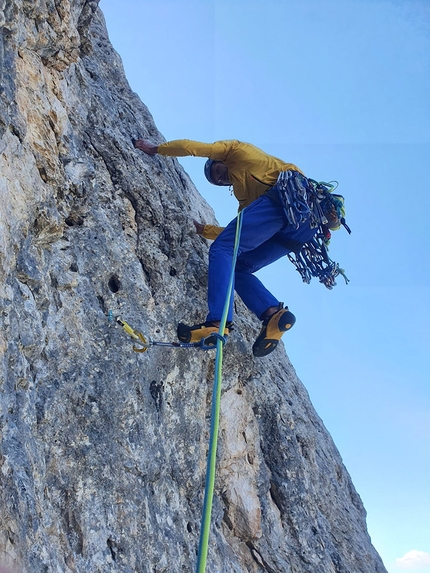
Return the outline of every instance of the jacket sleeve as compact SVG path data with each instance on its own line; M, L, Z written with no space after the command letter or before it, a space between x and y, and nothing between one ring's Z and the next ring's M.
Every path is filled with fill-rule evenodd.
M202 234L203 237L207 239L213 240L217 238L220 233L224 230L224 227L221 227L213 225L205 225Z
M234 140L220 141L210 144L184 139L186 140L176 140L165 143L158 146L158 153L162 155L178 157L189 156L207 157L214 160L223 161L227 158L228 154L237 142Z

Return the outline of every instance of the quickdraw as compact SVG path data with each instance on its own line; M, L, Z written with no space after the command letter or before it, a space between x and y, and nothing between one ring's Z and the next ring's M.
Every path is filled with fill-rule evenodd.
M308 183L306 178L296 171L286 171L280 173L277 183L280 198L289 223L294 229L298 229L301 224L309 218L311 210L309 206Z
M144 353L152 346L166 347L171 348L190 348L202 350L217 350L217 340L219 340L225 345L227 337L223 336L218 333L213 333L198 342L193 343L177 342L155 341L148 338L140 331L132 327L120 317L113 317L113 311L108 311L108 320L109 324L118 323L123 329L135 342L132 348L136 353Z
M335 279L339 274L343 276L346 284L350 281L346 276L345 271L339 267L338 263L331 260L328 256L324 241L321 237L317 236L306 243L299 252L288 254L288 258L295 266L302 278L303 282L309 284L312 277L318 277L320 282L330 290L336 285Z
M288 254L289 260L294 264L302 279L307 284L311 282L312 277L317 277L326 288L331 289L336 285L336 278L340 273L344 278L347 285L349 281L342 268L328 256L327 247L330 235L325 236L324 229L328 222L322 207L322 201L328 201L332 197L331 193L338 186L337 182L320 182L307 178L298 172L290 170L280 173L277 184L280 199L286 216L289 223L294 229L298 229L301 224L308 220L311 228L319 229L314 238L304 244L300 250L296 250ZM351 230L347 226L344 218L339 218L340 222L350 234Z

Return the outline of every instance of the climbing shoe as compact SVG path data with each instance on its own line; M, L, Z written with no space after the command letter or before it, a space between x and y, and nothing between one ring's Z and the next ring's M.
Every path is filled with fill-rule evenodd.
M279 310L264 320L260 333L253 346L253 355L257 357L262 357L267 355L275 349L284 333L292 327L296 320L294 315L280 303Z
M193 326L189 326L183 323L178 323L177 334L180 341L188 343L197 343L204 339L206 345L216 345L217 337L213 335L219 333L219 327L214 325L212 322L207 322L199 324ZM228 336L233 329L233 322L228 322L225 327L224 332L224 337Z

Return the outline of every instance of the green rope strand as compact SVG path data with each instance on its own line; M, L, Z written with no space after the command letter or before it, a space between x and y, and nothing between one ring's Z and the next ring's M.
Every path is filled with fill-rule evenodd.
M216 459L220 412L222 372L223 348L223 340L217 339L217 346L215 368L215 375L212 399L211 426L209 448L207 460L205 494L202 515L198 557L196 573L205 573L206 568L209 538L216 470ZM236 225L236 231L232 265L227 293L219 329L219 334L223 336L227 320L231 296L233 297L234 277L242 224L243 211L238 214Z

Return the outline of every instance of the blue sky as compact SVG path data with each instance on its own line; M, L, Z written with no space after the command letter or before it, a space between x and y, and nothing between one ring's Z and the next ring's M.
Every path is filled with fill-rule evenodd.
M284 340L289 355L316 408L333 437L367 509L369 533L389 572L430 573L430 340L429 233L427 229L430 213L430 12L429 0L341 0L324 2L304 0L197 0L100 0L112 43L123 59L128 80L153 115L159 129L167 140L185 138L209 142L219 139L242 139L297 165L312 179L340 181L339 190L346 198L347 220L354 234L339 231L333 236L330 255L346 269L351 282L346 287L341 279L331 292L317 282L305 286L293 266L285 259L260 272L259 277L297 316L297 324ZM181 160L199 190L215 210L219 223L225 224L234 217L238 206L226 189L209 186L202 173L204 159L188 158Z

